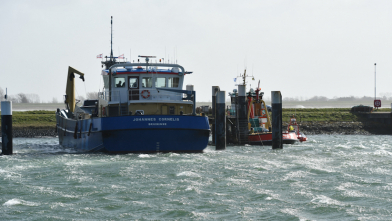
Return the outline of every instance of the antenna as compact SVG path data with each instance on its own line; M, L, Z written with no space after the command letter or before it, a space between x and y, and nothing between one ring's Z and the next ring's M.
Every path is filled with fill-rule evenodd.
M245 55L244 64L246 70L247 68L247 59Z
M144 56L140 55L137 57L144 58L145 58L146 62L147 63L148 63L150 59L148 58L156 58L156 56Z

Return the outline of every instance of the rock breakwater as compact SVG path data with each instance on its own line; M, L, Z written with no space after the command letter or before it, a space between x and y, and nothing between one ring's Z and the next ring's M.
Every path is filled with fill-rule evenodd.
M299 123L301 131L307 135L316 134L336 134L357 135L355 134L362 135L369 135L373 134L386 135L392 135L392 125L388 125L382 124L375 122L302 122Z
M346 134L350 135L355 134L361 134L363 135L372 134L366 130L365 129L364 124L361 122L332 122L334 123L328 122L301 122L300 124L299 122L300 128L300 129L305 135L318 134Z

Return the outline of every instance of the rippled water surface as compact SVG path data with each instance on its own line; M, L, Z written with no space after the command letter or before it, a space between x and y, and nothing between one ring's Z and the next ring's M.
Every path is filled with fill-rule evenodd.
M125 155L83 154L60 147L56 138L14 139L14 156L0 156L0 220L115 220L210 219L237 219L248 220L255 219L280 220L392 220L392 141L392 136L316 135L310 137L308 142L294 145L285 145L283 150L271 150L271 146L229 146L223 151L215 151L213 146L208 146L203 154L129 154Z

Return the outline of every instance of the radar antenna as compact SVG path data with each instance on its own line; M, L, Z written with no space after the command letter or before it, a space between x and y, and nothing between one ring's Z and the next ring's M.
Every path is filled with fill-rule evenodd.
M255 80L253 74L251 75L253 76L246 75L246 70L245 68L244 73L242 76L241 74L238 76L236 77L241 77L243 80L243 84L241 85L246 85L246 78L248 77L252 77L252 80Z

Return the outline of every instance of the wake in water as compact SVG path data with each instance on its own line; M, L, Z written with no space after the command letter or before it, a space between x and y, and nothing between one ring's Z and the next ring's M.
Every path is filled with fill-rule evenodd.
M74 154L81 153L73 149L67 148L62 147L58 142L58 138L48 137L45 137L41 138L14 138L13 141L13 154L16 155L42 154Z

